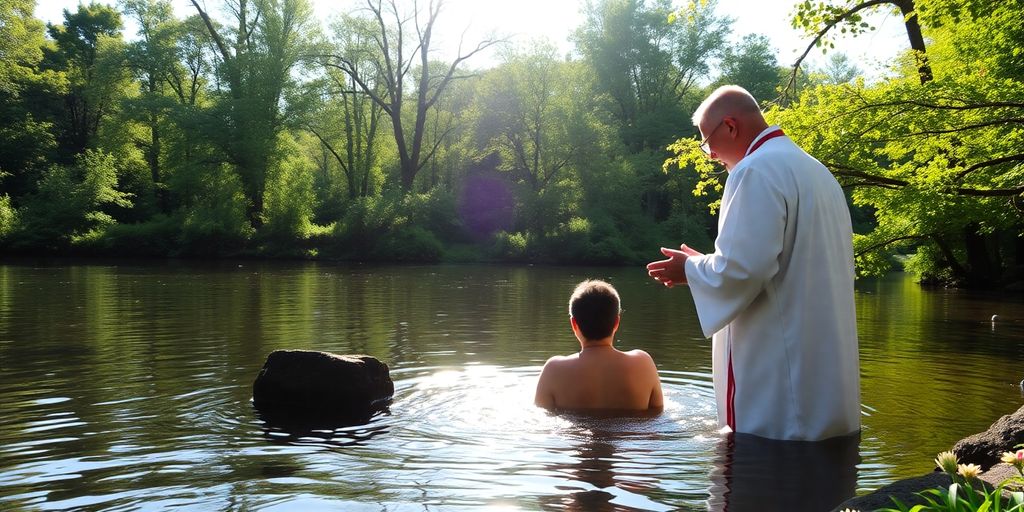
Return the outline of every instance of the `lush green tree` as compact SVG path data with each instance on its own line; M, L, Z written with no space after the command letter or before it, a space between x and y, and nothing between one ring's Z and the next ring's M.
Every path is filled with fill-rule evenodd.
M343 171L345 188L349 199L368 196L372 190L373 179L372 172L380 166L381 131L383 108L356 81L352 74L346 73L328 65L325 69L326 79L322 86L322 101L318 109L312 111L304 126L313 133ZM343 16L334 28L334 54L344 56L356 72L354 76L362 76L366 87L379 97L385 94L385 86L371 70L374 62L373 26L363 17Z
M764 105L778 97L778 90L781 80L781 75L776 56L775 50L766 36L758 34L747 34L736 48L730 47L725 50L721 62L721 74L718 79L718 84L732 84L739 85L745 88Z
M111 206L130 207L130 196L116 189L117 181L116 158L101 151L89 149L78 156L73 166L55 165L48 170L39 184L37 192L25 200L25 204L18 212L19 222L11 236L11 245L16 248L36 248L41 247L52 250L66 249L77 243L94 241L101 235L104 228L114 223L114 219L104 210Z
M304 151L304 146L286 133L282 134L268 172L265 208L265 214L267 221L264 227L267 236L277 245L286 247L296 241L307 238L311 234L314 199L313 185L315 169L313 160ZM294 249L288 252L295 253Z
M852 83L857 77L862 75L862 71L850 59L847 54L839 52L834 52L829 55L829 60L820 71L823 76L823 82L827 84L835 85Z
M440 98L425 127L425 140L435 148L432 159L424 166L424 178L420 182L422 191L441 190L448 194L454 193L473 165L477 154L471 135L475 127L475 100L478 93L478 73L477 77L452 83L444 95Z
M601 0L587 5L585 22L574 34L579 51L596 72L599 93L606 94L609 100L608 108L619 121L624 142L631 151L656 148L660 150L689 126L687 95L700 80L707 78L710 63L724 51L731 20L715 15L715 2L695 1L674 12L667 0L657 0L650 7L642 0Z
M466 60L498 41L486 38L464 53L460 52L449 64L440 65L430 59L435 26L444 4L441 0L429 2L425 11L415 4L411 13L403 12L396 0L367 0L366 19L368 23L353 25L353 29L367 28L365 37L374 42L374 52L365 56L370 62L369 68L349 55L327 54L322 55L324 65L345 72L389 117L399 155L401 186L404 191L411 191L417 174L432 157L438 146L424 144L429 111L435 106L453 80L466 77L459 69ZM414 112L406 114L405 104L412 101ZM407 96L407 86L413 86L412 94ZM376 85L384 85L383 95Z
M64 11L65 22L61 25L48 25L48 33L55 43L55 49L46 53L45 68L66 73L69 87L59 100L61 105L55 105L53 115L63 160L71 159L94 145L104 119L115 111L119 105L122 82L117 65L111 65L110 56L103 57L104 47L112 53L117 53L116 42L120 40L122 25L120 13L110 6L92 3L79 6L76 12ZM101 62L107 64L104 69L100 67ZM116 74L111 76L103 72Z
M558 61L554 46L541 44L527 50L514 50L507 53L503 64L487 73L478 88L476 109L479 114L476 132L485 151L496 151L501 157L502 169L510 172L514 180L525 183L533 194L541 193L554 179L570 170L586 149L586 139L575 140L573 130L579 127L571 125L580 98L576 97L569 64Z
M34 106L38 96L55 96L62 86L64 77L61 73L45 72L39 68L45 45L43 23L33 17L34 2L30 0L13 0L0 5L0 186L8 206L12 208L10 198L22 196L32 191L51 158L55 144L50 125Z
M289 111L282 106L290 90L296 86L296 76L292 71L312 46L314 36L312 10L307 0L240 0L231 7L235 29L231 31L217 26L197 0L193 4L204 23L221 59L217 77L227 82L227 94L220 96L209 113L219 120L209 135L221 148L229 162L237 169L248 204L247 213L251 224L255 227L262 225L267 172L275 151L277 136L284 127ZM227 35L234 35L234 40L228 40Z
M137 40L129 44L126 50L126 62L133 71L139 83L140 95L130 100L126 106L128 116L145 125L145 134L133 137L133 142L142 152L147 165L159 208L165 214L170 212L170 205L166 187L164 165L166 153L163 148L163 134L168 128L168 113L176 104L172 91L171 84L177 83L175 72L179 66L178 39L181 31L179 21L174 17L171 3L166 0L127 0L122 4L126 14L132 16L138 27Z
M825 2L812 3L808 0L796 5L791 24L812 37L810 44L794 65L797 69L812 49L818 47L824 52L835 45L829 38L837 31L841 34L860 34L872 28L864 19L864 14L883 9L895 10L903 21L911 51L915 62L919 80L924 83L932 79L932 71L928 60L921 23L921 14L925 12L930 21L938 25L940 16L959 16L960 12L976 16L982 12L984 1L936 0L845 0L837 3ZM794 80L790 80L789 88L795 85Z

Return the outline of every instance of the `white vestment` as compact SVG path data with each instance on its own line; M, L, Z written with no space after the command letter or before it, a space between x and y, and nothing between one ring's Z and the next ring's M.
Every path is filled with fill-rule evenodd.
M757 148L760 139L779 129L773 125L759 135L744 158L730 171L724 188L714 254L688 258L684 266L704 335L713 337L713 377L720 426L732 426L735 431L776 439L819 440L854 432L860 429L859 363L854 300L854 272L851 219L842 188L826 168L784 136L770 138Z

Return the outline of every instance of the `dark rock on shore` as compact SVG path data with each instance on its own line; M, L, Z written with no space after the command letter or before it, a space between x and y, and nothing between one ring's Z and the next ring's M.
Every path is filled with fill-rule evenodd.
M935 472L921 476L898 481L883 487L869 494L863 496L852 498L841 504L834 510L839 511L848 509L866 512L884 508L896 507L892 497L896 498L909 507L919 504L926 504L926 501L916 494L922 491L935 488L946 488L952 483L951 479L946 473Z
M278 350L270 354L253 385L253 402L263 416L270 418L290 418L301 421L307 419L329 420L334 419L351 424L368 421L373 412L385 408L394 392L394 384L390 377L388 366L374 357L366 355L339 355L325 352L298 350Z
M975 463L987 471L981 475L982 483L989 491L1006 478L1017 474L1011 467L1000 462L1001 453L1013 450L1015 445L1024 443L1024 405L1015 412L999 419L986 431L968 437L957 442L953 449L961 464ZM895 497L908 506L926 503L917 493L930 489L948 487L951 482L950 477L944 473L936 471L925 475L896 482L863 496L852 498L836 507L834 511L849 509L867 512L881 508L893 507L894 503L891 498Z
M988 430L968 437L957 442L953 449L960 463L966 464L971 463L977 464L986 470L1000 462L1000 456L1004 452L1013 450L1015 445L1024 443L1024 405L1015 412L1002 417L991 426Z

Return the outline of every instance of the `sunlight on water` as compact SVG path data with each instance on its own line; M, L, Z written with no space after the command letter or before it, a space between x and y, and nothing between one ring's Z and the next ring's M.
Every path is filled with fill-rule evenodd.
M1024 307L1007 299L923 291L902 281L858 283L864 427L862 438L819 450L724 437L718 433L710 375L710 346L700 335L689 296L654 286L636 269L482 267L378 267L248 263L244 265L200 265L0 267L0 405L0 510L158 510L177 507L208 510L600 510L761 509L820 510L844 497L929 471L933 454L1021 405L1019 361L1024 357ZM572 286L584 277L602 277L616 284L627 310L616 342L622 349L647 349L658 365L666 400L664 413L652 418L599 418L547 412L532 405L537 376L546 358L579 350L563 315ZM315 425L265 420L251 404L252 382L270 351L283 347L372 354L389 364L396 391L390 407L363 425ZM799 488L823 488L822 503L799 503ZM995 312L1008 320L995 327L975 320Z

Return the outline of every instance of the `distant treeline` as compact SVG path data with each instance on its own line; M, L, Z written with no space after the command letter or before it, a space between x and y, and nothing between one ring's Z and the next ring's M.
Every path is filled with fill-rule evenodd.
M436 22L446 16L438 1L413 12L413 2L373 0L323 25L305 0L231 0L218 5L192 1L191 17L177 18L168 0L122 0L116 7L93 3L65 13L63 24L45 25L33 16L34 0L6 0L0 9L0 247L5 253L173 256L284 256L396 261L522 261L631 264L657 257L657 247L685 243L709 251L715 230L714 203L723 178L694 156L696 133L689 116L708 91L724 83L740 84L771 107L769 115L833 170L849 191L858 234L860 268L872 273L888 269L892 252L914 253L910 267L925 277L964 282L988 260L987 281L1012 265L1011 250L1022 232L1018 193L988 193L1021 186L1020 24L1012 21L1017 1L994 9L962 0L919 1L920 21L929 49L910 38L907 54L880 83L865 83L857 67L837 53L820 69L792 74L763 35L733 35L731 21L715 12L715 1L693 1L680 8L665 0L602 0L586 3L584 23L572 33L573 53L561 56L551 43L488 39L462 42L460 53L438 61ZM815 36L864 31L863 9L906 7L903 2L802 4L794 11L794 25ZM500 56L492 68L481 68L485 51ZM126 18L138 32L127 40L123 34Z

